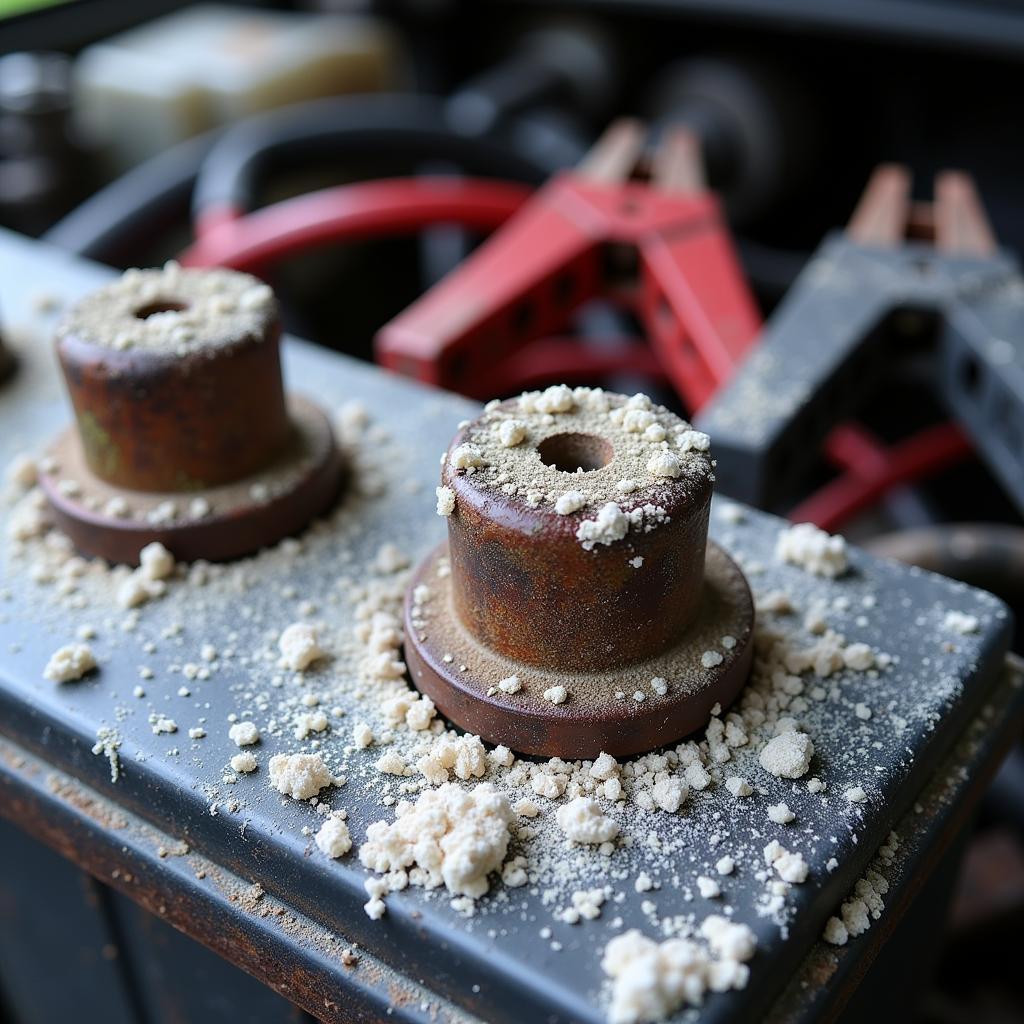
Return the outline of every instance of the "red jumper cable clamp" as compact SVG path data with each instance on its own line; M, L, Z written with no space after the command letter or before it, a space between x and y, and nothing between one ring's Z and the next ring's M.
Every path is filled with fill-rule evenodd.
M687 131L670 130L652 158L649 181L630 179L645 149L646 131L636 122L620 121L613 124L576 170L557 175L463 264L380 331L375 346L380 364L431 384L483 398L502 390L502 363L535 340L566 331L573 310L597 296L610 296L630 306L640 319L672 384L691 408L699 408L729 376L754 339L761 323L715 197L703 187L697 146Z

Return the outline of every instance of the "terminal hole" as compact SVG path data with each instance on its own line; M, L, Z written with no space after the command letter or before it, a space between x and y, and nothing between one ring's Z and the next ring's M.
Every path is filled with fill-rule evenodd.
M561 433L547 438L536 447L542 462L562 472L575 473L579 470L586 472L598 470L609 464L614 456L614 449L608 441L596 435L580 433Z
M142 321L152 316L162 313L183 311L187 308L187 304L170 300L158 300L154 302L136 309L134 316Z

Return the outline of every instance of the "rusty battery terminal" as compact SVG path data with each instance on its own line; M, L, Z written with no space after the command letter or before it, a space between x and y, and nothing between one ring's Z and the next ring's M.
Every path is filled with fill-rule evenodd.
M522 753L573 758L637 754L676 740L705 724L714 705L727 706L745 682L752 658L753 605L744 574L722 549L706 538L713 480L707 437L642 394L630 398L596 389L557 387L488 406L484 414L458 432L444 458L438 510L448 514L448 539L422 562L411 581L406 602L406 656L415 683L458 726Z
M56 329L57 352L77 422L54 441L41 465L40 480L57 521L79 550L114 562L136 564L142 546L159 540L180 560L225 560L247 554L297 531L332 504L341 484L342 466L327 416L307 398L285 395L280 364L280 329L276 302L270 288L252 276L232 271L183 269L172 263L160 270L130 270L115 282L87 296L63 318Z

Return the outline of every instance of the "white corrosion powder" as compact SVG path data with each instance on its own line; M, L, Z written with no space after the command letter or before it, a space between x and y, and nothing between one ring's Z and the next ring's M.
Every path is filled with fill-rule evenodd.
M697 879L697 888L702 898L711 899L718 898L721 894L721 887L717 881L707 876L699 876Z
M968 635L977 632L979 628L979 619L975 616L951 609L944 617L943 624L945 629L964 635Z
M760 752L759 761L762 767L771 774L777 777L794 779L802 776L808 771L814 748L811 738L804 733L793 731L787 731L769 741Z
M775 871L783 881L793 884L800 884L806 881L809 869L807 864L801 854L790 852L776 840L772 840L765 848L763 852L765 863Z
M733 797L738 798L744 798L750 796L753 792L752 788L744 778L737 776L732 776L726 779L726 787Z
M656 781L651 790L651 797L655 805L669 813L675 813L689 796L689 787L684 781L674 775Z
M407 766L405 761L397 751L391 750L386 752L380 757L376 763L376 768L380 773L398 776L404 776L407 771Z
M364 866L378 873L407 870L409 883L433 889L444 884L453 895L482 896L489 888L488 874L499 869L505 857L509 840L509 826L515 817L505 796L488 783L483 783L468 791L453 783L447 783L436 789L422 793L415 803L404 801L397 804L395 822L376 821L368 826L366 840L359 849L359 858Z
M479 778L486 774L488 767L487 751L478 736L445 733L433 742L427 753L416 762L417 769L432 785L447 782L451 774L464 781L473 778Z
M6 470L6 477L9 482L22 490L26 490L34 486L37 481L37 466L35 460L25 453L19 453L9 463Z
M648 461L647 468L649 472L658 477L678 478L682 473L682 462L675 453L667 450L663 450L655 453Z
M659 943L633 929L611 940L606 947L601 966L613 981L611 1005L609 1011L609 1024L638 1024L642 1022L663 1020L684 1004L699 1006L708 990L718 992L745 987L749 974L745 962L752 957L756 948L756 937L747 926L732 923L722 916L712 915L703 922L700 932L708 945L707 949L692 940L675 938Z
M315 841L317 846L328 858L339 858L351 849L352 843L348 827L345 821L337 816L331 816L324 823L316 834Z
M698 430L688 429L680 432L677 436L677 442L680 449L685 452L690 451L706 452L710 449L711 439L708 434Z
M454 449L450 456L451 465L456 469L468 469L481 467L485 464L479 447L471 444L461 444Z
M875 654L868 644L860 642L847 645L843 650L842 655L845 666L856 671L867 671L875 665Z
M165 579L173 573L175 566L174 558L164 545L158 542L152 542L141 549L139 557L140 564L139 573L146 579L152 581Z
M128 269L119 279L93 292L67 313L56 329L59 337L71 333L93 344L118 350L137 349L178 354L231 346L243 338L267 338L278 309L271 289L257 278L231 270L206 268L183 268L171 261L161 269ZM145 317L138 315L141 307L156 305L164 308Z
M51 655L43 672L44 678L60 683L78 680L88 672L96 668L97 663L90 647L82 642L60 647Z
M447 517L453 514L456 504L455 494L451 487L445 486L439 486L435 488L436 499L436 511L438 515Z
M166 585L163 580L146 578L141 568L127 577L118 589L116 595L117 604L122 608L128 609L140 606L151 600L162 596L166 591Z
M244 721L233 724L229 729L228 734L230 739L239 747L255 744L260 738L260 734L256 725L250 721Z
M294 738L301 740L306 738L312 733L321 733L328 729L329 723L326 715L321 711L300 714L296 719L293 734Z
M575 397L573 392L566 384L549 386L544 392L528 392L523 394L519 401L519 405L523 412L528 413L554 414L570 412L574 408Z
M522 421L516 420L505 420L500 423L498 429L499 442L505 447L510 448L515 447L523 442L527 435L527 430L525 425Z
M290 625L283 631L279 641L279 649L282 656L281 661L283 666L295 671L301 671L325 654L319 644L316 628L310 624L298 622Z
M230 760L230 766L233 771L243 774L249 773L256 770L257 766L257 760L254 754L250 752L243 752L233 756Z
M322 789L332 784L334 779L319 753L297 753L288 755L284 754L275 755L269 761L270 783L277 791L299 800L304 800L313 797Z
M824 941L837 946L845 945L848 940L861 934L870 927L872 919L878 920L884 908L884 896L889 892L889 881L885 873L891 866L900 844L899 837L891 832L886 843L882 845L862 878L857 881L852 892L839 909L838 914L827 921L823 934Z
M800 523L787 528L780 533L776 546L776 557L781 561L796 565L813 574L828 578L836 578L846 571L848 564L846 543L843 537L829 534L810 523Z
M790 809L786 803L782 802L778 804L770 805L767 810L767 814L770 820L777 824L783 825L791 823L795 818L794 812Z
M598 844L611 841L619 834L619 826L617 822L603 814L600 803L596 800L584 797L578 797L557 810L556 819L559 827L567 838L574 842L585 844Z
M584 496L580 491L571 490L564 493L556 500L554 508L556 513L560 515L568 515L577 511L583 507L586 501Z
M615 758L611 755L602 751L592 765L590 769L590 776L601 781L605 781L618 774L619 766Z
M847 943L849 936L848 930L841 919L832 916L827 922L823 932L823 937L825 941L831 944L840 946Z
M585 550L592 550L595 544L610 545L624 538L629 530L630 520L616 503L608 502L600 510L595 519L582 521L577 528L576 536Z

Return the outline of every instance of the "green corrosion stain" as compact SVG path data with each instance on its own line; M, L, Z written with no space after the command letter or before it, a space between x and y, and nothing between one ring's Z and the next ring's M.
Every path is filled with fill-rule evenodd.
M120 453L109 434L101 425L92 413L85 412L78 417L79 431L88 462L100 476L110 476L116 473L120 462Z

